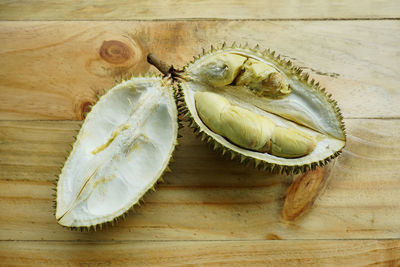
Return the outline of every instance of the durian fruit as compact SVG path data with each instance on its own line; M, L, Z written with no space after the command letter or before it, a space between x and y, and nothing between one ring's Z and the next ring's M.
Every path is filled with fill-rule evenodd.
M332 159L339 155L346 142L346 137L343 119L337 104L314 79L310 80L308 74L303 74L301 69L282 59L271 50L260 51L258 47L238 46L234 44L229 48L225 44L218 48L211 47L211 50L200 55L181 70L175 70L172 66L169 68L152 54L148 55L148 61L166 75L170 74L179 85L180 91L177 98L185 105L179 109L189 121L195 132L212 145L214 149L246 163L250 163L256 167L286 174L304 172L324 165Z
M168 165L177 142L178 128L178 117L173 88L170 80L154 76L132 78L117 85L100 98L87 115L78 135L76 141L59 177L57 185L56 210L56 218L61 225L73 228L95 228L108 222L112 222L124 214L140 201L144 194L155 186L156 182L160 180L164 172L169 170Z

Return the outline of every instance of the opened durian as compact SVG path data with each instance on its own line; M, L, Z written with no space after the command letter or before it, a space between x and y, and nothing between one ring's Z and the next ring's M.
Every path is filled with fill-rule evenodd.
M190 125L204 139L211 143L224 154L239 158L241 162L251 162L256 166L273 171L289 173L303 172L325 164L338 155L345 144L346 139L342 117L335 101L331 100L318 85L298 68L267 51L263 52L245 47L223 47L204 53L180 71L176 70L150 55L148 60L167 76L163 79L156 77L139 77L120 83L106 93L92 109L85 119L72 150L61 172L57 186L56 209L56 218L61 225L73 228L88 228L114 221L138 203L146 192L152 188L168 168L178 137L178 113L171 84L173 80L178 82L179 91L175 93L179 108L190 121Z
M190 126L205 140L213 144L214 149L218 149L224 154L229 153L232 159L236 157L242 162L251 162L256 166L276 172L289 173L304 172L326 164L330 160L338 156L345 144L346 138L342 115L336 104L315 81L311 80L289 61L285 61L268 50L261 53L257 48L239 47L233 45L229 47L224 46L204 53L179 71L161 62L151 53L147 60L165 74L170 74L179 83L180 91L178 97L184 105L181 109L190 122Z
M112 221L125 213L141 200L144 194L154 186L168 168L172 153L177 142L178 124L178 116L174 96L174 91L169 80L156 77L137 77L119 84L104 94L88 114L81 128L76 141L60 175L57 186L56 209L56 218L61 225L74 228L93 227Z

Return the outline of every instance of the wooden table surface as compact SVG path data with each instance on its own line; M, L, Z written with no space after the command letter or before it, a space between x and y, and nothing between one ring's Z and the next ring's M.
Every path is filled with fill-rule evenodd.
M364 265L373 264L393 266L400 264L400 5L399 0L379 1L307 1L291 0L269 1L148 1L67 1L38 0L34 2L7 0L0 3L0 266L79 266L186 265L190 264L235 265ZM53 185L81 123L82 115L96 99L96 95L111 87L115 80L135 74L157 71L146 63L146 53L151 52L180 68L203 48L224 42L246 43L272 49L292 60L320 82L337 101L343 112L348 134L348 141L343 153L332 165L329 182L306 213L290 223L282 220L281 214L286 192L295 177L273 174L246 167L218 156L205 145L186 127L182 129L180 143L169 173L156 192L147 195L145 204L115 226L96 232L71 231L58 225L53 214Z

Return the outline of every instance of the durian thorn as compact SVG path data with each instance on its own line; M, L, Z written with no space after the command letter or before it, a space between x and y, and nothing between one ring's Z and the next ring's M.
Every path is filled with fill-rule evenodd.
M216 142L215 141L213 148L213 150L217 150L219 148L219 144Z
M158 57L151 53L150 53L147 55L147 59L148 63L156 67L159 71L163 73L165 77L170 75L174 81L177 78L182 78L180 74L181 72L182 74L183 70L179 70L175 69L171 64L169 67L169 65L158 58Z
M190 122L190 127L195 128L197 126L195 122L193 121Z

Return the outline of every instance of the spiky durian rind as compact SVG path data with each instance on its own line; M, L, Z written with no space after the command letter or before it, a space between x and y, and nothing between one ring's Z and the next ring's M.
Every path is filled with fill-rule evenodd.
M144 202L144 198L147 194L155 191L158 184L164 182L163 178L166 173L171 171L169 164L174 161L173 155L179 143L176 138L170 156L169 163L166 165L161 174L156 180L152 187L147 190L138 201L133 204L130 208L113 218L112 220L103 222L98 224L83 226L77 226L79 227L71 226L66 226L59 224L63 227L72 230L84 232L85 231L96 231L97 229L101 230L110 226L113 226L121 220L125 220L127 215L132 212ZM116 80L113 86L109 90L104 89L104 93L102 95L98 94L96 95L97 99L96 103L90 106L90 111L84 114L85 119L95 105L108 91L112 89L119 84L127 81L134 78L160 78L164 84L164 86L168 87L172 90L174 98L175 104L174 106L177 107L178 99L176 98L177 94L177 89L172 84L170 77L164 77L155 74L145 75L140 74L136 76L132 75L130 79L125 79L121 77L121 80ZM54 191L53 196L54 198L53 203L54 217L56 213L57 201L57 188L60 174L61 174L65 165L61 169L59 174L54 176L57 177L53 183L54 187L51 189ZM182 122L179 118L179 116L177 116L175 122L175 127L178 139L180 136L178 132L181 127L182 129ZM71 145L71 149L65 159L67 160L75 145L79 132L78 130L74 137L74 141ZM177 109L177 114L179 112ZM82 123L81 129L83 125Z
M189 125L193 130L196 135L200 136L201 140L205 141L211 145L212 149L219 152L223 155L227 155L232 160L237 159L241 164L250 165L256 168L269 171L275 173L280 173L289 175L316 169L318 167L322 167L341 154L343 148L328 157L318 161L303 165L285 166L272 163L259 159L252 158L239 153L220 143L216 139L204 132L194 119L184 100L184 92L181 85L179 83L176 97L180 104L177 109L189 123ZM229 48L224 42L221 46L216 48L212 44L210 50L206 51L204 48L201 54L197 56L182 69L186 71L190 65L195 63L199 58L217 51L227 49L240 49L247 50L261 57L267 58L297 77L302 82L313 89L325 98L332 107L339 122L344 136L344 142L346 139L346 135L345 126L343 121L343 117L336 101L333 99L331 94L327 94L325 88L322 88L319 83L313 79L309 79L309 73L303 73L301 68L296 66L289 60L281 59L281 56L274 51L268 49L261 52L258 45L251 49L248 45L237 45L234 42Z

